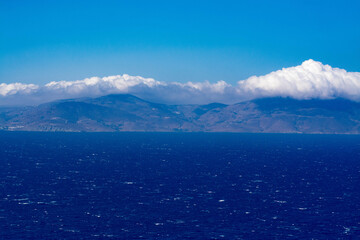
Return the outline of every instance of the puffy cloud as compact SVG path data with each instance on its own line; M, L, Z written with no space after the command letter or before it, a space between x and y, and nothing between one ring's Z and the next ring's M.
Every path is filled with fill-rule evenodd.
M45 85L45 88L50 91L60 91L64 93L76 95L86 93L93 95L116 92L128 92L130 88L135 87L133 86L143 85L151 88L162 84L162 83L151 78L145 78L138 76L130 76L126 74L122 75L110 76L101 78L97 77L87 78L83 80L71 81L67 81L51 82Z
M340 97L355 100L360 100L360 73L356 72L347 72L342 69L332 67L313 60L307 60L299 66L282 69L260 77L254 76L238 83L238 91L241 93L245 93L255 97L271 97L275 96L288 97L299 99L306 99L315 98L326 99Z
M37 85L31 84L14 83L10 84L1 83L0 86L0 95L4 97L7 96L17 94L30 94L35 91L39 88Z
M346 72L345 70L334 68L312 60L307 60L299 66L287 68L267 74L263 76L254 76L238 82L236 86L229 84L224 81L219 81L215 83L206 82L189 82L185 83L173 82L163 82L157 81L151 78L146 78L138 76L120 75L104 77L93 77L75 81L65 81L51 82L43 86L31 84L14 83L10 84L0 83L0 105L38 104L59 99L63 99L83 97L93 97L116 93L129 93L148 100L173 104L186 103L207 103L214 102L233 103L255 98L280 96L301 99L319 98L324 99L339 97L355 100L360 100L360 73L356 72Z
M51 82L43 86L32 85L27 85L19 83L11 84L4 84L0 85L0 105L38 104L60 99L64 99L86 97L93 97L117 93L129 93L149 100L173 104L182 103L204 103L218 101L224 101L228 102L237 97L235 89L229 84L223 81L215 83L211 83L207 81L192 83L194 82L181 83L175 82L169 83L157 81L151 78L145 78L138 76L130 76L126 74L122 75L110 76L101 78L97 77L87 78L83 80L71 81L65 81ZM228 94L232 91L232 97Z

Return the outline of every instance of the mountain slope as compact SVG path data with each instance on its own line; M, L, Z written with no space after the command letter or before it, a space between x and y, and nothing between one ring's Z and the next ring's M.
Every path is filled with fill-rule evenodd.
M65 100L43 104L36 107L10 108L0 109L0 128L4 130L39 131L196 131L229 132L310 133L351 133L356 134L360 133L360 103L342 99L324 100L298 100L287 98L266 98L229 105L214 103L206 105L170 105L154 103L126 94L118 94L116 95L109 95L97 98L89 98Z

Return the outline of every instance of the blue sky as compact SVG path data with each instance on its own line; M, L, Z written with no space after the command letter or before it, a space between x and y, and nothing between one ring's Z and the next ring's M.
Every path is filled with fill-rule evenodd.
M350 71L360 71L360 1L288 1L225 1L105 1L50 1L20 1L0 0L0 82L5 83L19 82L26 83L44 84L50 81L73 80L94 76L106 76L126 73L146 77L152 77L160 81L175 81L180 82L209 80L211 83L222 79L231 84L254 75L263 75L280 68L298 65L309 58Z

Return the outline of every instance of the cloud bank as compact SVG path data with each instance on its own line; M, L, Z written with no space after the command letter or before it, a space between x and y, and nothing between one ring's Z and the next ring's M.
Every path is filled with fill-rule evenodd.
M238 82L238 87L241 92L247 93L256 97L271 97L275 96L288 97L299 99L308 99L315 98L326 99L339 97L354 100L360 100L360 72L348 72L342 69L332 67L313 60L307 60L299 66L282 69L260 77L254 76L244 81Z
M65 81L51 82L43 86L32 84L13 83L9 84L4 83L0 84L0 105L34 105L60 99L78 98L85 97L93 97L117 93L129 93L148 100L166 103L175 104L208 103L213 102L234 103L251 99L267 97L290 97L298 99L310 99L314 98L325 99L335 98L339 97L357 101L360 100L360 72L348 72L342 69L332 67L313 60L307 60L300 65L295 67L285 68L268 74L263 76L254 76L244 80L239 81L236 85L229 84L224 81L219 81L215 83L206 82L189 82L185 83L173 82L161 82L151 78L146 78L138 76L120 75L104 77L95 77L74 81Z

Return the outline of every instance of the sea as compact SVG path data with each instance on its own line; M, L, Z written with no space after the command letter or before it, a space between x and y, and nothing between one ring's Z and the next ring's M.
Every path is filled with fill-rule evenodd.
M0 132L0 239L360 239L360 136L352 135L257 134L224 133L74 133L25 132Z

